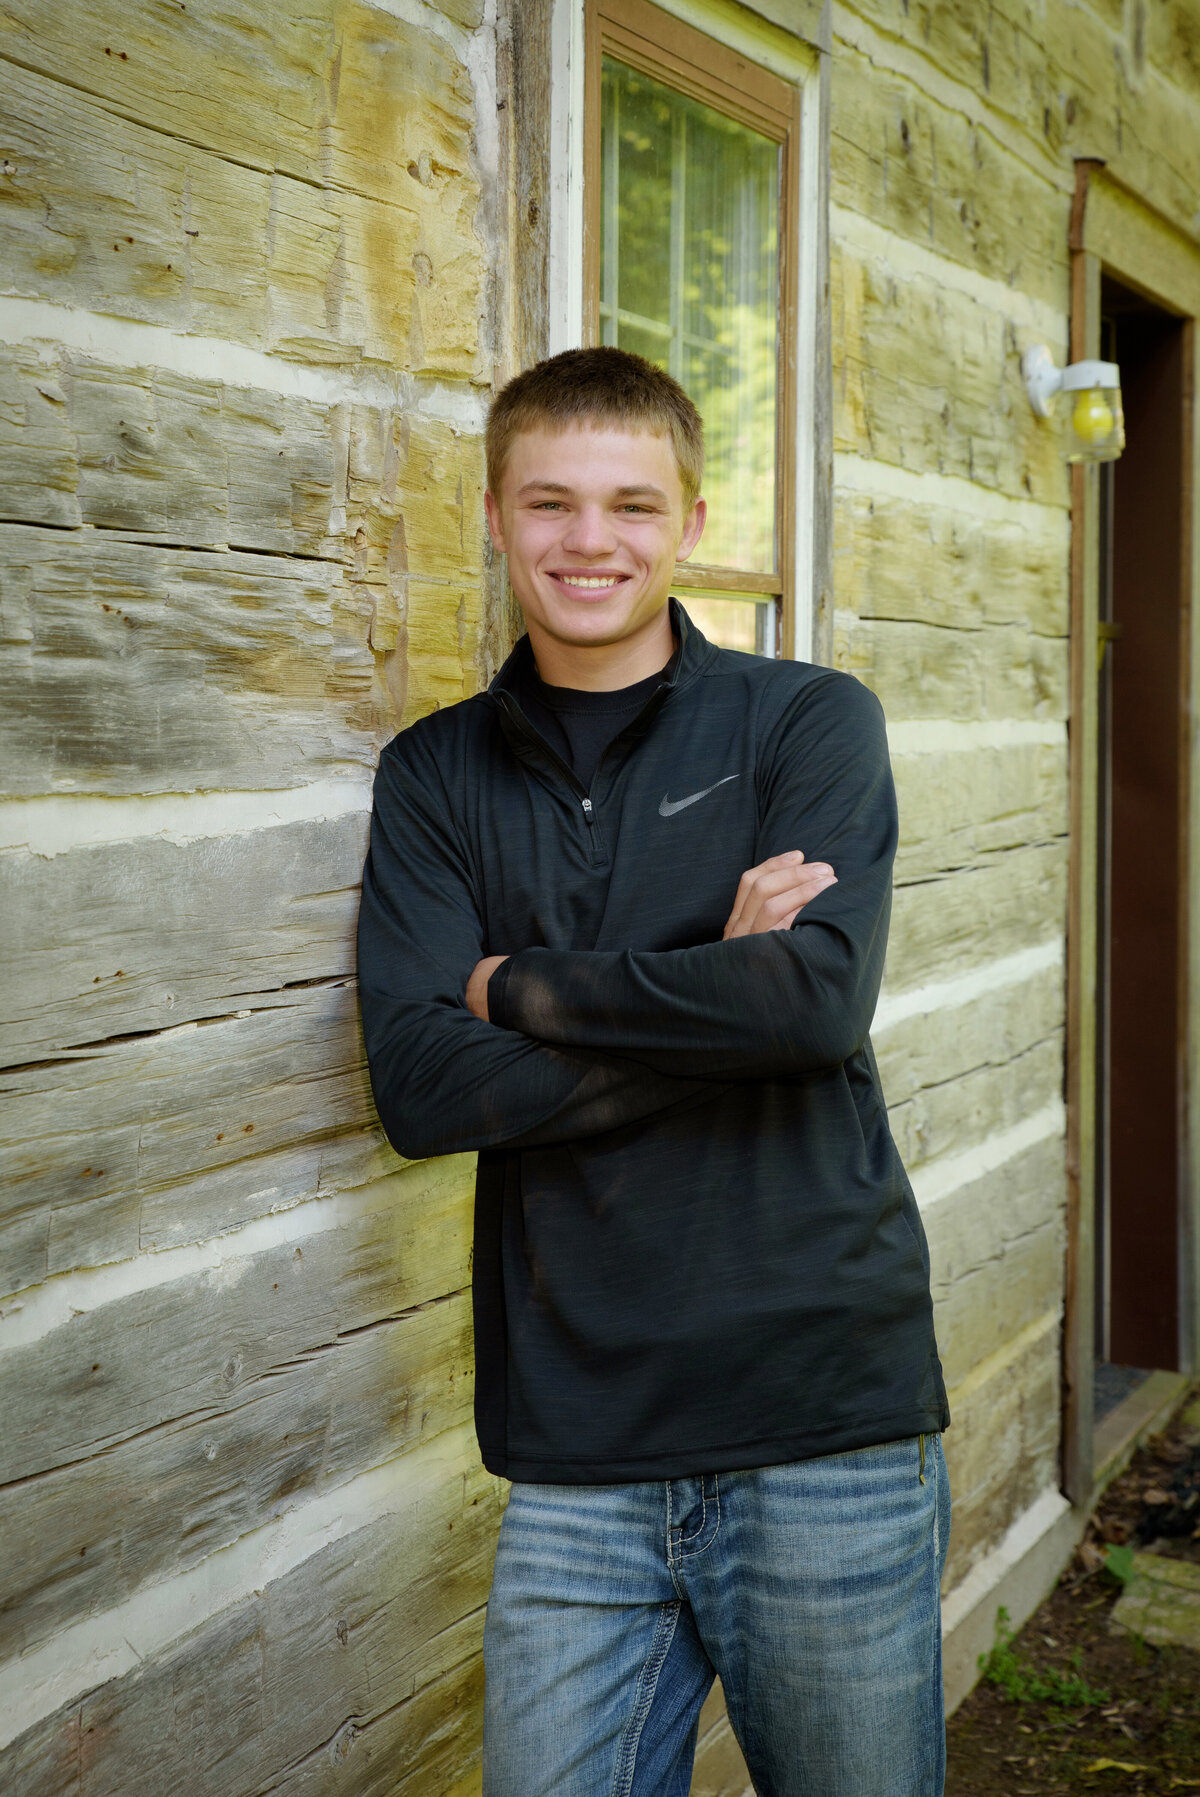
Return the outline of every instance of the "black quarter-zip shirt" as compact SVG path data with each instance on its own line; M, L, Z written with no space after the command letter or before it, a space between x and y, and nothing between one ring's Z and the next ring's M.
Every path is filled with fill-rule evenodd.
M868 1033L882 975L896 835L894 795L879 702L851 676L807 664L771 661L710 646L672 601L678 651L634 719L618 731L585 785L517 703L533 661L525 638L486 693L425 718L396 737L381 756L360 921L359 966L365 1036L376 1104L392 1144L409 1158L478 1148L474 1266L477 1429L485 1465L508 1479L587 1484L665 1478L778 1463L943 1429L949 1420L934 1338L925 1234L889 1129ZM832 864L838 877L784 931L720 940L742 871L790 848ZM465 983L485 955L509 957L490 980L488 1023L466 1010Z

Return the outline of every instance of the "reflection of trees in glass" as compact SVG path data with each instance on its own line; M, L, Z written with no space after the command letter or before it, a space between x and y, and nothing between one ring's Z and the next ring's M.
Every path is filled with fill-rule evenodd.
M705 489L711 512L701 555L707 564L766 570L775 568L775 488L780 147L760 134L607 57L603 64L601 340L637 351L667 369L690 391L705 421L707 455Z

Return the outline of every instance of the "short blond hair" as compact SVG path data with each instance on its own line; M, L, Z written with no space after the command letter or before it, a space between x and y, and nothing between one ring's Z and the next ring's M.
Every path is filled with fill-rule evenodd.
M518 374L495 396L488 417L485 441L489 490L497 496L514 438L539 427L553 431L580 425L614 425L670 436L688 511L700 494L704 462L703 425L696 406L674 378L639 355L613 346L567 350Z

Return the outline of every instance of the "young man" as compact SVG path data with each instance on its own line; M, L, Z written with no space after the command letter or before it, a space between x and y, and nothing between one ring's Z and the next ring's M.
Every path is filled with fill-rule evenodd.
M474 1270L478 1432L485 1465L514 1482L499 1545L486 1631L485 1797L685 1797L701 1704L717 1672L757 1790L765 1797L938 1797L944 1760L938 1592L950 1518L939 1434L949 1420L934 1341L924 1231L890 1135L868 1034L883 967L897 822L882 717L869 691L836 671L714 649L668 596L674 569L703 531L701 421L679 386L639 357L599 348L567 352L519 376L497 397L489 423L487 516L529 629L487 692L403 731L381 757L359 938L363 1017L376 1101L390 1139L407 1156L479 1149Z

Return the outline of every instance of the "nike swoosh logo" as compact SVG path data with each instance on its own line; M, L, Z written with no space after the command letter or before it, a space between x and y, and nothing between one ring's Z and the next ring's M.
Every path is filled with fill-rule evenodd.
M663 796L658 809L660 817L667 818L694 804L722 785L739 777L737 773L725 777L711 786L688 796L679 801L672 802L667 795Z

